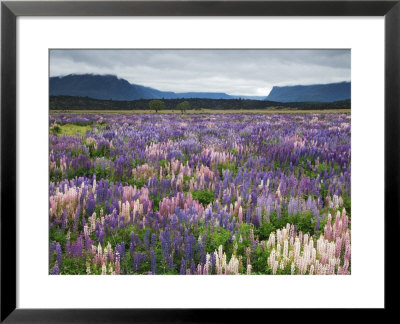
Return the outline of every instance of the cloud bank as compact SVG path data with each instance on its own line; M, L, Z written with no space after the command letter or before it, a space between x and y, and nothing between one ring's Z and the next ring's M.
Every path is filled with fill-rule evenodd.
M132 83L148 86L163 91L186 92L223 92L233 95L264 96L268 95L273 86L298 85L350 81L351 73L351 50L217 50L160 50L50 50L50 76L58 76L87 73L98 74L113 74Z

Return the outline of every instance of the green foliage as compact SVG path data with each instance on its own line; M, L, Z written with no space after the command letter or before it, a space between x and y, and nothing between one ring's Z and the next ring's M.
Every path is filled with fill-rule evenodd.
M207 251L212 252L219 249L218 248L221 244L223 247L224 252L228 253L232 248L231 244L228 244L231 237L231 235L229 231L222 227L218 227L220 228L214 228L213 232L209 235L206 243L206 247Z
M137 188L140 189L147 183L147 179L136 179L134 183L134 186L135 184Z
M65 249L66 239L66 233L64 233L60 230L55 229L55 227L54 227L50 229L49 236L49 241L52 242L54 241L60 243L61 246L63 250Z
M109 174L109 172L105 167L104 169L99 165L93 170L93 174L96 175L96 179L107 178Z
M343 205L346 210L346 216L347 214L350 218L351 216L351 198L349 196L345 196L344 195L343 200L344 205Z
M288 218L288 223L293 224L295 224L298 231L302 231L304 233L309 233L312 235L314 234L315 224L313 220L313 215L311 212L307 211L306 213L293 215L289 217Z
M190 109L190 103L188 101L184 101L180 103L179 103L176 108L179 110L181 110L182 113L186 112L186 110Z
M83 136L87 131L90 131L91 127L90 125L79 125L72 123L68 123L60 126L54 126L59 128L58 134L62 135L71 136L75 136L77 133L79 136Z
M327 168L329 168L328 164L324 163L320 163L318 167L318 173L323 173L326 169L326 171L330 170Z
M255 232L259 237L260 240L268 240L270 234L275 231L277 229L273 223L265 221L262 221L261 226L258 227L255 231Z
M169 161L167 160L159 160L158 163L161 167L166 168L167 165L169 165Z
M237 149L233 148L231 148L230 151L235 155L237 155L239 153Z
M129 226L125 228L121 228L112 233L111 232L106 235L104 239L104 245L107 245L109 241L113 249L115 249L117 243L119 243L124 242L126 247L129 247L130 243L130 236L131 232L133 232L137 233L137 231L133 226Z
M82 274L86 274L86 262L84 257L78 258L69 258L63 257L63 263L61 268L60 269L60 274L73 275Z
M194 178L193 176L184 175L183 178L184 183L186 183L190 181L190 180Z
M58 170L50 169L49 171L49 175L50 181L54 182L58 182L62 180L63 179L63 175L60 170Z
M54 134L60 134L61 132L61 128L57 125L56 125L52 127L51 126L50 131Z
M322 183L321 186L320 192L322 200L326 200L325 199L328 194L328 189L326 187L325 183Z
M223 170L228 170L232 172L232 176L235 177L236 177L237 174L239 169L238 165L235 162L229 161L225 163L219 163L217 166L218 172L221 179L223 179Z
M95 149L94 146L94 144L89 144L91 145L88 145L90 157L92 158L101 157L106 157L110 155L110 147L108 146L103 145L99 148Z
M255 235L259 237L260 240L268 240L270 234L276 231L285 227L287 223L295 225L298 231L302 231L304 233L308 233L313 236L315 229L315 221L314 217L312 213L308 211L304 213L299 213L295 215L288 216L287 211L282 213L280 218L278 218L276 212L270 213L270 223L263 218L261 225L254 230Z
M280 162L277 160L276 159L273 163L273 168L276 169L280 168Z
M142 158L143 159L139 159L135 158L133 162L131 162L131 168L136 168L138 166L145 164L145 160Z
M266 249L262 249L259 245L252 254L251 263L252 261L252 272L256 272L265 273L267 272L268 266L267 261L270 254L270 252Z
M153 202L153 211L158 211L159 209L159 204L162 200L162 197L158 196L152 196L151 194L150 198Z
M69 169L67 172L67 178L70 179L74 179L76 177L81 177L89 174L89 169L83 168L79 168L77 169Z
M199 202L205 206L206 206L211 203L215 200L214 193L206 189L205 190L197 191L193 192L192 195L194 200L198 200Z
M160 110L164 109L165 105L163 101L159 100L153 100L149 102L149 107L151 110L155 110L156 112L156 113Z

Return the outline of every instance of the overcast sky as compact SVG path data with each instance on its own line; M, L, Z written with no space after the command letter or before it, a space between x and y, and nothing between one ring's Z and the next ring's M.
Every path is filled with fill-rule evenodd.
M351 57L350 50L50 50L50 76L58 76L87 73L98 74L112 74L136 84L152 87L163 91L186 92L223 92L234 95L248 95L267 96L274 85L278 86L304 84L327 83L345 81L350 81L351 75Z

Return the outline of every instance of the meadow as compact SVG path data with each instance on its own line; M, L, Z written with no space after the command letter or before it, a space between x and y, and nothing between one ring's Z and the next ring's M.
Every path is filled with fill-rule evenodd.
M132 113L128 112L112 113L92 111L88 112L51 112L49 120L49 274L116 275L131 274L156 275L218 275L227 274L316 275L351 274L351 118L348 112L319 112L261 113L257 111L234 113L228 111L179 114Z

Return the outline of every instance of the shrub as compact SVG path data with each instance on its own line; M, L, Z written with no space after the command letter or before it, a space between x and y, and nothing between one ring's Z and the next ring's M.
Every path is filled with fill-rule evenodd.
M214 194L210 191L206 189L201 191L196 191L192 193L193 199L198 201L205 206L206 206L211 203L215 200Z

